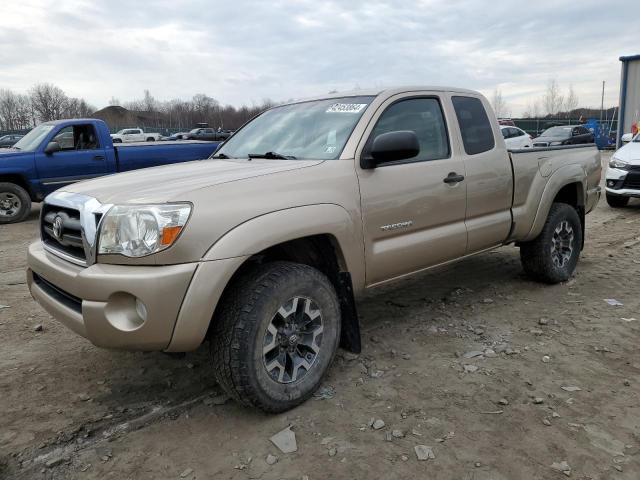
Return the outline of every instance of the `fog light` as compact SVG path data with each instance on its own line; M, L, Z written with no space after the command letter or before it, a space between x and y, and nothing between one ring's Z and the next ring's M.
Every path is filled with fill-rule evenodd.
M614 181L616 180L607 180L607 186L612 188L613 187L614 187L616 182Z
M142 320L143 322L146 321L147 317L147 310L145 305L140 299L136 298L136 304L135 302L136 307L136 311L139 316Z

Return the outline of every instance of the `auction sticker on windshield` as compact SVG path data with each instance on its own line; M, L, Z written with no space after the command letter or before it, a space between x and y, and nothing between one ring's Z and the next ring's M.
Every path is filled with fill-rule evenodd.
M330 106L326 111L326 113L358 113L362 111L368 104L355 104L337 103Z

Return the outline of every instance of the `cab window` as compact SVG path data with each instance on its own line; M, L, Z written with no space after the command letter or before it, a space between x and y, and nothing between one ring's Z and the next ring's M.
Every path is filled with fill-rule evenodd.
M73 150L90 150L99 148L99 146L95 129L92 125L75 125L65 127L56 134L52 140L60 145L62 151Z
M450 154L450 149L446 126L440 102L435 98L413 98L399 101L388 107L378 120L369 138L367 150L371 148L373 141L377 136L388 132L409 130L416 133L420 146L420 153L415 157L408 160L412 162L419 161L427 161L448 158ZM405 159L402 163L406 163Z
M469 155L474 155L488 151L494 148L495 144L493 131L484 107L479 99L473 97L453 96L452 101L461 132L465 152Z

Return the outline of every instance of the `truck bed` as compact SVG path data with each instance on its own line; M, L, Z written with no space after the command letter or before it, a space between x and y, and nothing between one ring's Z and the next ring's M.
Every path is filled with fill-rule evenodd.
M545 188L553 187L556 178L566 181L567 176L574 175L577 181L582 182L586 171L587 177L585 186L588 193L596 191L599 187L601 169L600 154L595 144L585 144L550 147L541 147L509 150L513 172L514 182L512 207L513 219L512 238L526 238L536 220L538 209L531 207L537 205L541 205ZM589 195L584 199L586 212L591 211L594 195ZM556 175L561 169L563 174Z
M183 162L208 158L217 148L221 142L199 141L163 141L159 142L139 142L113 145L116 156L117 166L117 172L124 172L137 169L173 163Z

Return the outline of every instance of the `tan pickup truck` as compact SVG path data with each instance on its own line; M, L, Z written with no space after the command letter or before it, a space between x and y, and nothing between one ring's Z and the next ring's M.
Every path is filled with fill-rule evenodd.
M96 345L109 348L182 352L193 350L209 339L215 374L222 387L239 402L273 412L288 410L308 398L318 386L339 347L360 352L359 326L355 299L367 289L507 244L519 245L524 271L539 281L553 283L567 280L574 272L583 244L585 215L595 207L600 195L601 158L594 145L507 150L495 117L484 96L472 91L437 87L417 87L329 95L278 106L255 117L221 146L211 159L125 173L72 185L49 195L42 206L40 239L28 248L28 283L33 297L54 317Z

